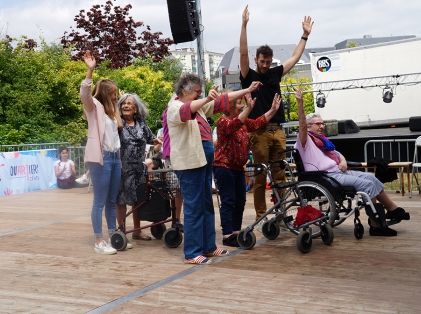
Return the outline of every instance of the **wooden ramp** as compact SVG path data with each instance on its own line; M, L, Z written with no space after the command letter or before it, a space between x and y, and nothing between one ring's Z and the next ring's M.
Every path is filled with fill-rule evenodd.
M311 253L303 255L296 248L296 236L284 230L275 241L266 240L257 230L258 243L252 251L234 250L229 257L215 258L213 265L195 266L182 264L182 246L176 249L167 249L162 240L134 241L134 249L111 256L97 255L93 250L90 219L92 195L83 188L64 191L58 190L36 192L0 198L0 313L232 313L419 313L421 308L421 197L416 193L412 199L395 194L390 195L411 213L411 220L394 226L399 236L392 238L370 237L367 233L361 241L354 240L352 219L335 229L335 240L329 248L318 239L314 239ZM249 193L244 226L254 219L252 197ZM220 244L219 218L217 213L218 239Z

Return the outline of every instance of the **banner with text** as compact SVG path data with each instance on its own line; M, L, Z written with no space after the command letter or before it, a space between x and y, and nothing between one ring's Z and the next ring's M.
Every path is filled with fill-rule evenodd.
M43 150L20 151L14 152L0 152L0 196L5 196L27 192L52 188L56 188L56 178L54 172L54 163L57 159L57 149L47 149Z

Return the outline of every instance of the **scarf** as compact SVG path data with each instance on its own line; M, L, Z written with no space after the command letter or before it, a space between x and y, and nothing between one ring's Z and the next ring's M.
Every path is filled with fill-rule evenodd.
M335 161L337 165L340 161L339 155L335 152L335 146L328 138L323 135L320 135L310 131L308 131L308 133L310 137L318 148L328 157Z

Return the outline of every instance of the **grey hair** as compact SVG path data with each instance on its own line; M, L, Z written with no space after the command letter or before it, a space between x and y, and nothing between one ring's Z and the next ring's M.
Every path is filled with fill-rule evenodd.
M182 75L175 85L174 90L177 96L182 96L183 92L183 91L190 92L192 91L194 87L198 85L201 86L202 84L202 80L197 75L189 73Z
M140 98L137 94L134 94L126 93L122 95L118 101L117 105L121 113L121 108L123 104L126 100L127 98L132 97L137 108L137 112L135 113L134 118L136 120L144 120L148 115L148 110L146 105Z
M318 118L322 119L321 115L317 113L311 113L306 115L306 120L307 124L310 124L311 122L314 118Z

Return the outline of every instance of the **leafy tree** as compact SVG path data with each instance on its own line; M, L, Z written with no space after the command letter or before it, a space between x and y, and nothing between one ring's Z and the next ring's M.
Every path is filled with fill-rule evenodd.
M136 93L146 104L149 110L149 115L147 119L147 123L152 130L156 131L158 127L157 121L160 121L161 115L165 109L173 91L173 83L165 80L164 77L165 75L163 71L155 71L147 66L139 66L133 65L121 69L107 70L103 68L98 69L98 76L107 77L115 81L121 92Z
M67 125L75 122L71 130L72 137L77 144L86 136L85 123L81 118L82 114L78 93L78 87L83 76L74 70L77 66L68 64L74 62L70 60L69 53L58 46L48 46L43 43L40 48L36 49L37 45L27 46L28 39L24 37L14 44L12 38L6 38L0 42L0 144L33 143L68 140L70 130ZM65 68L71 70L66 73Z
M282 88L281 92L283 93L287 92L287 95L283 95L283 101L287 101L290 105L289 114L290 119L287 120L295 121L298 120L297 105L293 88ZM303 94L304 110L306 114L314 112L314 101L313 94L309 92L306 92ZM308 78L297 78L288 74L282 81L282 85L289 85L293 84L308 83L312 81ZM310 91L312 86L308 85L302 85L300 88L304 91Z
M136 66L146 66L150 68L155 71L161 71L163 74L163 79L172 83L175 84L180 77L182 73L183 67L182 63L177 59L171 56L170 56L163 59L159 62L154 62L152 58L148 58L136 59L133 64Z
M80 10L79 14L75 16L76 28L71 27L71 32L65 32L61 42L64 47L71 47L74 51L74 60L80 59L85 50L91 50L99 64L105 60L109 61L109 67L114 68L120 68L132 64L135 58L139 58L150 57L154 62L160 61L169 54L168 46L173 43L171 39L167 38L161 38L162 32L151 32L150 26L146 25L146 29L141 32L140 36L137 35L137 29L142 27L144 23L140 21L134 21L129 12L132 7L130 4L123 7L113 5L113 1L109 0L103 5L95 5L87 12Z
M73 144L82 144L86 136L87 123L83 117L82 107L79 96L80 83L85 76L86 68L83 62L71 60L71 56L68 50L60 46L43 43L30 46L26 44L27 38L23 37L19 40L8 38L0 39L0 145L9 144L55 142L69 142ZM109 61L102 62L95 73L94 81L105 77L115 80L119 88L125 92L136 93L145 101L149 109L148 123L152 130L157 130L156 122L160 117L172 94L174 81L178 78L181 71L177 60L165 59L157 63L148 58L144 60L136 60L135 64L127 67L116 69L108 67Z

